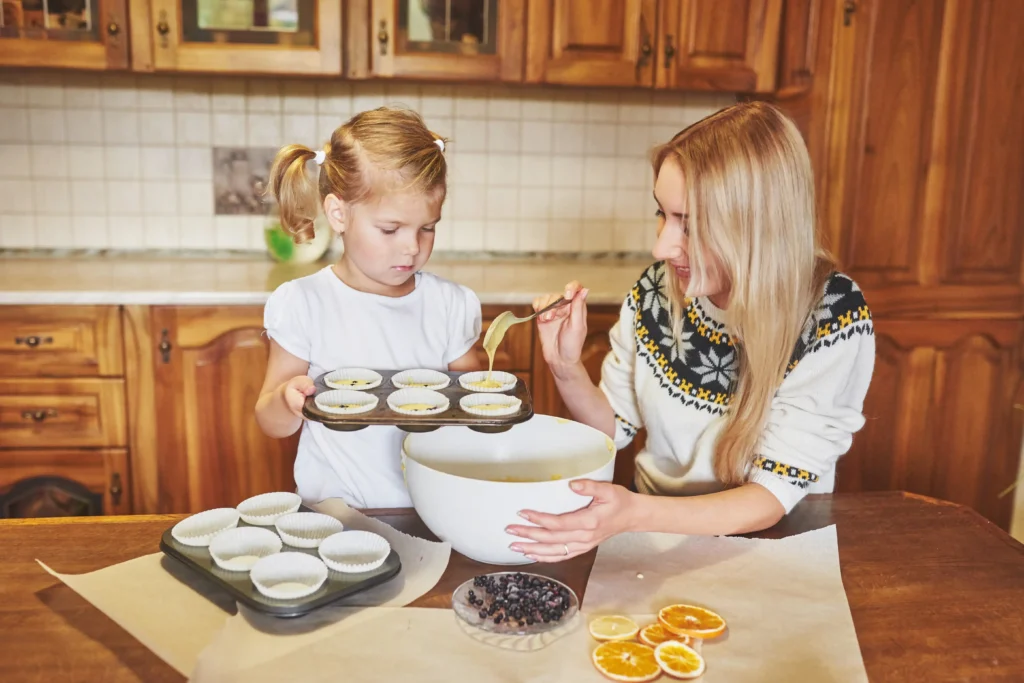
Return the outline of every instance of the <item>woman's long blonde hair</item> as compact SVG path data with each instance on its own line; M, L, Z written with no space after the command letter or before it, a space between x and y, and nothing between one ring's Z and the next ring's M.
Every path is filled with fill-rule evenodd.
M730 106L684 129L654 153L655 175L669 158L680 164L685 183L689 221L690 290L699 292L710 263L719 263L729 288L726 327L736 346L739 367L724 425L718 433L714 466L717 479L728 485L739 485L746 480L770 411L772 400L782 381L802 331L836 265L819 243L816 227L813 173L807 149L795 124L776 108L760 101ZM679 333L686 294L676 278L668 277L668 295L675 331Z
M390 190L410 190L439 193L442 201L446 187L447 166L444 154L445 139L429 130L420 116L411 110L381 107L356 115L336 129L324 149L325 157L319 169L318 179L315 183L307 171L307 163L315 158L317 153L304 145L293 144L283 147L276 155L269 176L269 190L279 203L281 225L298 243L311 240L314 233L313 225L325 198L332 193L348 203L356 203Z

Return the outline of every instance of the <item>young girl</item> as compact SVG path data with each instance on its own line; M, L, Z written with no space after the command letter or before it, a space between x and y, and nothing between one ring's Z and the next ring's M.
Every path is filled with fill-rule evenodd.
M446 190L445 140L428 130L419 116L411 111L382 108L358 114L334 132L330 142L321 152L294 144L280 150L271 169L270 189L279 203L282 225L300 242L312 237L314 219L322 209L332 230L342 236L345 251L338 262L312 275L282 284L270 297L265 308L265 326L272 343L268 365L255 416L266 435L283 439L302 427L294 473L299 495L308 503L339 496L355 508L412 507L400 468L401 431L393 427L369 427L357 432L334 432L317 423L303 422L301 410L306 398L314 393L313 377L340 368L478 370L472 349L481 331L481 302L471 290L421 271L430 256ZM316 162L317 183L312 182L306 164Z
M523 517L539 526L514 525L509 532L525 539L511 547L541 561L557 561L583 553L612 535L630 530L720 535L750 532L773 526L808 493L832 491L837 460L849 449L854 433L863 426L862 404L873 372L874 342L871 315L856 283L840 273L816 241L812 171L807 151L795 125L769 104L751 103L732 106L688 127L657 151L654 163L658 225L654 259L626 298L610 338L612 349L603 363L600 387L593 385L579 359L586 334L586 290L571 282L563 294L574 302L545 316L538 322L543 351L563 399L575 418L607 433L623 449L642 426L647 430L647 443L637 456L634 490L599 482L574 482L573 489L594 499L586 510L559 516L524 510ZM537 309L562 295L535 301Z

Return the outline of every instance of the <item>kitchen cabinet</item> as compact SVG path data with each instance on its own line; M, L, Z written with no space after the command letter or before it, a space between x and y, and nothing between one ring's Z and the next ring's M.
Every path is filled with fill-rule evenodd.
M334 0L297 0L293 3L180 0L131 0L132 66L137 71L155 71L287 74L340 74L342 70L342 4Z
M775 86L783 0L661 0L657 74L656 83L659 88L757 93L771 92Z
M114 306L0 306L0 517L114 514L131 512L131 502L123 358L119 310Z
M433 80L522 81L526 0L351 0L348 10L349 63L347 73L351 77L395 77Z
M81 10L72 9L73 3L62 5L70 10L65 12L54 9L54 5L38 1L34 2L3 2L0 26L0 66L32 66L99 70L128 68L129 28L127 23L126 0L94 0L89 3L80 3Z
M576 85L653 87L655 70L654 45L656 38L657 0L529 0L527 53L525 78L526 82Z

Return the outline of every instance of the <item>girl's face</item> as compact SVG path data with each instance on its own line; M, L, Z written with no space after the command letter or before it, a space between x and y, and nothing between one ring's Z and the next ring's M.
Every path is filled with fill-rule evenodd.
M658 221L656 242L652 252L657 260L665 261L680 281L680 290L691 296L705 296L711 298L715 304L721 307L727 298L728 288L723 269L717 259L704 256L706 271L703 278L696 278L697 289L691 290L690 230L685 181L681 167L675 159L669 157L662 164L655 183L654 197L658 207L656 214Z
M415 288L414 274L424 266L432 252L436 225L440 219L443 196L442 192L426 193L409 191L392 193L363 202L347 203L334 195L329 195L324 201L324 209L333 230L342 236L345 250L338 269L346 283L359 290L387 296L404 296Z

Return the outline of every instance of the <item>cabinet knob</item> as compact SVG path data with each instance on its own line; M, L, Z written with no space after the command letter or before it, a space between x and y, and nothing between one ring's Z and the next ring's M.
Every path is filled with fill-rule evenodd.
M670 68L672 60L677 52L672 43L673 39L673 35L665 35L664 60L664 68Z
M53 344L53 337L49 336L42 337L34 335L23 337L15 337L15 345L23 345L32 348L36 348L44 344Z
M161 335L161 340L158 346L158 349L161 355L162 362L166 364L170 362L170 357L172 346L169 340L168 331L167 329L163 329Z
M39 423L51 418L56 418L59 414L57 410L53 409L47 409L45 410L36 410L34 411L26 410L22 412L22 419L29 420Z
M851 0L847 0L844 4L843 11L843 23L846 28L852 24L852 18L857 9L856 3Z
M117 36L120 31L119 25L116 22L110 21L107 26L107 32L109 36L113 37Z
M380 46L380 55L384 57L387 53L387 47L389 40L389 35L386 21L382 20L380 23L380 29L377 35L377 39Z
M119 505L123 489L121 479L121 475L116 472L111 475L111 481L109 491L111 497L111 501L114 506Z

